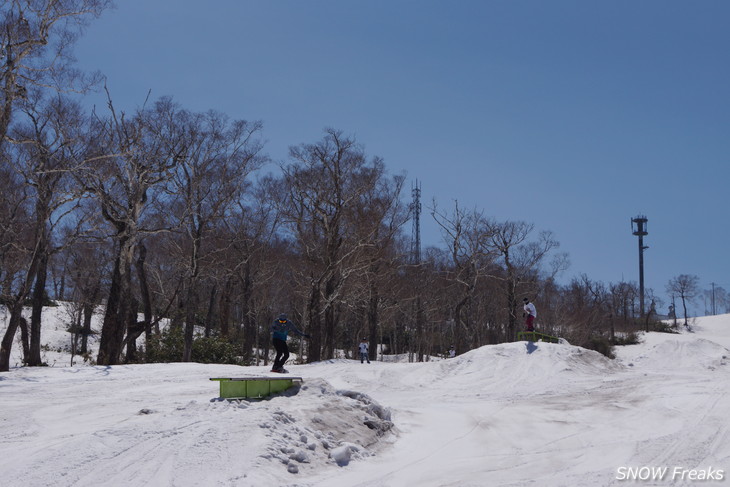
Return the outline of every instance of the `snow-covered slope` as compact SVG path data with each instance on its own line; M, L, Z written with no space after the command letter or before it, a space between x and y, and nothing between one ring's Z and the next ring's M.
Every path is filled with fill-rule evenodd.
M616 361L571 345L522 342L483 347L448 360L414 364L337 360L288 367L292 374L304 376L304 386L267 400L238 402L217 401L218 385L208 377L267 374L265 367L188 364L162 364L104 367L60 367L71 362L60 353L53 368L16 368L0 377L0 423L4 435L0 447L0 469L6 486L151 486L393 486L557 486L638 484L627 478L627 468L665 468L663 479L641 481L640 485L694 485L689 476L713 475L701 485L729 485L730 460L728 339L730 335L730 315L696 319L693 333L644 335L642 344L618 348ZM47 330L57 325L49 312Z

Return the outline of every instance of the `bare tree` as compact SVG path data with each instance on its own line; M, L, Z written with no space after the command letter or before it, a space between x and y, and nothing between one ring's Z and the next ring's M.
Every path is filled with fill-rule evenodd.
M582 346L587 346L594 335L603 336L605 332L611 333L611 323L610 296L605 285L601 282L592 281L587 275L583 274L579 278L575 278L567 285L565 300L567 305L570 309L570 316L567 317L569 330L573 341Z
M3 189L0 193L0 294L3 303L8 303L13 292L13 282L15 273L22 267L18 265L19 248L17 243L28 236L27 231L32 213L30 201L29 189L18 173L14 169L14 165L9 162L11 155L7 150L0 149L0 155L3 159L0 169L0 184Z
M87 165L75 173L85 189L97 200L104 218L112 227L116 251L115 261L105 313L97 362L102 365L113 365L118 363L128 327L136 325L136 300L133 293L132 266L139 242L144 236L169 230L169 222L164 218L156 218L155 210L162 205L174 171L182 157L184 145L181 133L171 130L166 121L175 109L168 100L161 100L149 108L140 109L129 119L123 112L118 114L110 101L110 116L105 119L97 118L92 128L97 144L96 151L87 156Z
M729 311L728 306L730 302L728 298L728 293L723 287L713 284L711 289L706 289L701 293L704 301L705 313L709 315L721 313L725 313Z
M74 60L70 50L86 24L112 5L112 0L7 0L0 5L0 92L0 148L3 143L11 122L16 101L25 99L29 90L35 87L50 88L59 92L82 91L90 86L98 79L97 75L85 76L73 67Z
M2 266L2 301L9 309L11 315L0 346L0 372L8 371L13 340L19 327L25 327L25 321L22 314L24 302L30 292L40 257L35 250L32 228L32 207L27 188L4 163L0 168L0 176L6 185L7 195L3 190L2 199L0 229L0 262ZM24 357L29 355L27 328L23 331Z
M360 193L360 200L349 209L352 213L348 220L354 232L354 240L364 244L364 249L361 257L365 264L360 280L363 285L366 304L366 328L370 343L377 343L380 321L380 311L384 303L382 290L392 278L401 256L397 250L397 241L402 227L408 221L409 215L407 209L400 200L400 196L405 178L397 175L391 179L386 178L384 174L379 174L379 182L368 184L368 190ZM370 353L372 359L376 359L377 347L373 347ZM422 318L417 311L417 322L421 323ZM417 310L421 309L420 303L417 303Z
M521 222L508 221L504 222L491 222L490 227L490 245L499 256L497 261L505 272L491 276L504 283L504 293L507 302L508 320L508 340L514 340L516 329L516 319L518 303L518 293L521 285L526 284L534 285L537 281L541 264L549 252L556 248L559 244L554 238L551 232L544 231L539 234L537 240L533 241L529 240L534 228L532 224ZM560 270L559 265L554 271Z
M684 312L684 326L689 327L687 308L687 302L693 302L699 292L699 278L695 275L681 274L669 280L666 289L668 294L677 296L681 298Z
M74 127L82 126L79 107L58 96L44 101L40 90L34 89L23 104L23 117L11 130L8 140L12 143L12 147L6 147L5 154L14 154L7 160L27 186L28 202L32 205L31 238L18 244L24 246L29 257L27 274L25 280L29 284L20 286L15 298L23 301L32 293L32 308L29 353L25 358L27 364L33 366L41 365L40 345L41 335L41 314L46 294L46 281L49 258L54 251L52 247L52 233L74 210L73 201L79 196L67 182L72 181L68 176L71 162L83 146ZM16 313L22 312L22 305L12 307ZM8 333L15 332L9 327Z
M2 61L0 65L0 155L6 160L7 152L3 151L17 102L27 100L30 92L38 88L60 91L82 91L93 82L93 78L86 78L72 67L73 60L70 49L82 29L91 18L99 16L103 10L111 5L111 0L72 0L61 2L54 0L9 0L0 5L0 57ZM39 268L43 268L47 259L47 253L35 248L30 254L25 277L20 279L11 313L17 315L11 319L0 350L0 371L7 370L12 337L20 323L23 300L30 290ZM39 340L39 327L32 333L34 344ZM44 283L38 281L36 290Z
M611 338L615 338L617 320L620 320L623 329L625 329L633 316L633 312L639 292L636 283L618 282L609 286L611 309Z
M35 366L40 365L41 316L45 298L49 259L59 248L52 243L53 235L76 210L79 192L69 174L85 145L81 133L85 122L80 106L58 95L44 101L40 90L33 90L27 102L23 103L23 119L11 132L10 141L18 146L20 157L16 169L30 187L30 193L34 201L34 241L39 257L32 294L32 309L30 329L30 355L27 359L28 365Z
M465 334L470 329L470 323L464 319L463 309L471 303L474 297L479 280L486 277L489 269L497 255L491 247L493 229L486 217L476 209L466 212L459 207L458 202L454 203L454 209L451 215L446 215L439 212L434 201L432 211L432 215L441 228L444 241L448 248L452 266L449 279L458 289L455 295L456 301L453 305L453 318L455 326L454 340L457 354L464 352Z
M348 279L368 266L362 255L369 243L361 233L355 232L352 223L354 211L362 201L362 195L372 191L381 184L385 170L383 162L379 157L368 162L363 149L352 139L333 129L326 129L324 138L320 142L290 148L291 164L282 167L283 177L270 183L270 195L286 227L294 237L297 251L307 265L301 277L307 281L309 290L305 316L313 338L308 360L314 361L333 356L339 304L343 298L342 293Z
M65 272L69 274L68 279L68 284L71 289L71 300L75 302L81 314L81 324L79 332L81 342L78 350L81 355L89 352L88 339L94 332L91 326L92 318L97 307L100 303L105 287L106 280L104 276L110 274L108 267L110 260L111 246L93 242L80 242L65 250L68 256Z
M183 150L178 153L180 162L174 181L182 210L180 227L185 229L185 241L184 248L188 249L186 286L184 348L183 361L191 361L195 320L198 304L198 282L200 278L204 236L211 227L231 213L248 185L247 178L254 171L260 168L266 159L260 155L262 144L259 138L262 126L260 122L251 123L241 120L231 122L221 114L213 112L198 114L180 110L172 119L182 133L184 140ZM215 260L209 252L209 261Z
M225 336L229 336L234 290L238 290L236 302L242 327L242 355L245 362L249 362L257 340L257 331L255 291L265 292L265 284L278 276L275 260L281 260L281 254L276 252L276 247L273 236L277 221L273 206L267 204L265 192L257 190L252 197L238 202L236 210L227 218L221 222L225 229L222 235L228 236L228 242L222 248L229 250L222 256L220 268L226 270L221 277L224 283L221 299L221 333ZM277 278L278 283L283 281Z

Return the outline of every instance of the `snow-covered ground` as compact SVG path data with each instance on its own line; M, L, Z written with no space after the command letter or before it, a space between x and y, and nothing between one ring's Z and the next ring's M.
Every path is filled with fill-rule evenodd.
M267 375L267 368L185 363L104 367L79 365L69 368L70 357L49 350L48 368L17 368L0 375L0 484L7 487L84 486L283 486L312 487L509 486L730 485L730 314L696 319L693 333L644 335L642 344L618 348L616 361L573 345L523 342L483 347L449 360L420 363L395 363L340 360L287 367L292 374L305 378L302 386L268 399L234 402L218 400L218 384L209 377ZM47 315L43 341L69 340L52 312Z

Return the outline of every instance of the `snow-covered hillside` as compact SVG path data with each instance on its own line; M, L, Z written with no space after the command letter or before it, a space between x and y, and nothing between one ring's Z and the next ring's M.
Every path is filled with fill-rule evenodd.
M421 363L396 363L337 360L288 367L292 374L305 378L302 386L270 399L232 402L218 400L218 384L209 377L267 375L267 368L193 364L161 364L106 367L68 366L70 359L52 351L48 368L16 368L0 376L0 421L4 439L0 444L0 470L3 486L265 486L332 487L469 486L694 485L700 477L703 485L730 485L730 395L730 315L696 319L693 333L644 335L642 344L618 348L616 361L572 345L522 342L483 347L449 360ZM44 338L53 337L60 318L48 312ZM69 340L63 331L54 336Z

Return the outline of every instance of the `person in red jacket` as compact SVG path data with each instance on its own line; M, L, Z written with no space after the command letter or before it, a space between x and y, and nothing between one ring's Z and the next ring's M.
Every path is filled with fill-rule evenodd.
M537 314L536 309L533 303L532 304L526 296L523 300L524 304L523 308L524 310L523 316L525 316L526 331L530 332L534 331L534 321Z

